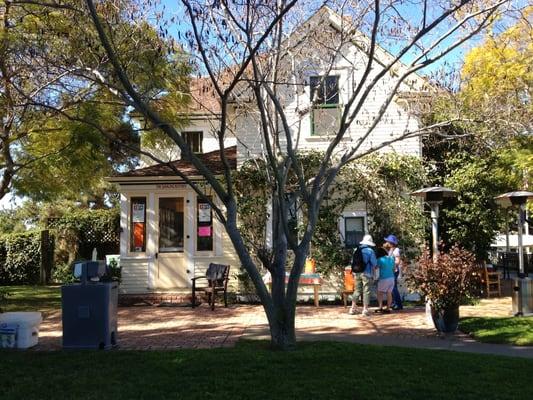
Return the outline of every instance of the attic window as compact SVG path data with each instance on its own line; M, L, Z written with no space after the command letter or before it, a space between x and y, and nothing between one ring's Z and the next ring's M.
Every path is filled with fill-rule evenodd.
M334 75L332 76L315 76L310 78L310 90L312 106L312 112L311 116L312 120L312 130L311 134L319 136L324 135L335 135L339 127L341 112L341 108L339 104L339 76Z
M339 101L339 90L338 86L339 80L339 76L314 76L310 77L311 95L311 100L315 105L320 106L333 106L338 105Z
M199 154L203 153L202 143L203 141L203 132L201 131L193 131L189 132L182 132L182 136L184 140L191 149L193 153Z

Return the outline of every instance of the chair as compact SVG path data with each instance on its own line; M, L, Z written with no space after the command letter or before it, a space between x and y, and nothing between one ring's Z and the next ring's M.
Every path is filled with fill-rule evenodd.
M199 276L192 278L192 307L196 307L196 291L201 291L207 294L208 299L208 303L211 307L214 311L215 301L215 294L222 292L223 294L225 307L227 307L227 286L229 278L229 274L230 266L220 264L210 263L204 276ZM203 279L207 280L207 286L201 287L197 287L197 279Z
M496 295L501 298L501 284L500 282L501 276L500 272L488 267L485 263L483 266L484 272L484 279L486 287L487 296L488 298L492 295Z

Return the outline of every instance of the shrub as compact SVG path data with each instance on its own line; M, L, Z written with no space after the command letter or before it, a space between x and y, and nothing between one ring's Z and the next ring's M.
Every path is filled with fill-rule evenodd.
M0 284L5 284L9 285L16 284L38 284L40 275L41 249L40 244L40 231L26 233L6 235L0 238Z
M62 284L67 283L71 283L75 281L71 265L67 263L60 263L55 266L52 271L52 282Z
M405 276L406 281L412 289L421 293L432 302L432 307L437 310L457 307L464 301L472 300L477 294L480 278L474 255L470 252L463 249L458 246L454 246L447 252L441 252L434 260L427 248L420 257L416 265L406 271Z
M109 277L113 280L117 280L119 283L121 280L121 267L119 263L116 259L113 259L109 262L108 267L109 268L108 273Z
M3 312L3 308L2 308L7 302L7 297L9 296L9 292L5 289L4 288L0 288L0 313Z

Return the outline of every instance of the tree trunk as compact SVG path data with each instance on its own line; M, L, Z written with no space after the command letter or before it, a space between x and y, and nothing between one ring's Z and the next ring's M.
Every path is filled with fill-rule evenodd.
M270 324L271 344L272 349L285 351L295 349L296 347L295 320L295 313L285 309L277 309L275 312L276 319Z

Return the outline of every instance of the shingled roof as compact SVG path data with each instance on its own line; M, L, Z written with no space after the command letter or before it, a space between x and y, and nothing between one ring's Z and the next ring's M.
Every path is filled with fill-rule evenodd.
M144 177L167 177L169 176L176 177L176 174L168 164L157 164L155 165L123 173L117 174L109 180L113 181L113 178L120 178L135 177L139 178ZM222 174L224 171L224 166L221 160L220 151L216 150L205 154L198 154L197 157L202 160L208 169L216 175ZM199 176L201 175L194 165L189 160L180 159L169 163L186 176ZM236 169L236 157L237 155L236 146L232 146L224 149L224 152L231 169Z

